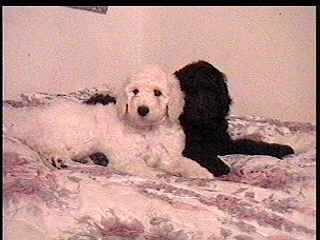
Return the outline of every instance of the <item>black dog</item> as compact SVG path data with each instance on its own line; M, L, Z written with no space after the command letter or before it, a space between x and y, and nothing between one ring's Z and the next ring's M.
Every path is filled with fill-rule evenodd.
M256 155L268 155L280 158L286 155L294 153L293 149L288 145L273 144L246 139L232 140L228 132L228 119L229 109L232 101L229 95L226 80L226 76L209 63L204 61L200 61L190 64L175 72L174 74L180 82L180 86L185 95L185 103L183 111L179 119L186 136L186 142L183 155L196 161L216 176L219 176L230 173L230 168L217 155L237 154Z
M217 155L237 154L258 155L268 155L280 158L286 155L294 153L293 149L288 145L273 144L246 139L232 140L228 132L228 120L227 118L232 100L229 95L226 83L226 76L209 63L204 61L199 61L190 64L175 72L175 75L180 82L180 86L185 95L185 103L183 111L179 119L186 136L186 143L182 154L186 157L194 160L207 169L216 176L219 176L230 173L230 168ZM116 103L115 98L108 95L97 94L89 99L84 103L90 104L103 103L101 104ZM100 164L94 156L90 156L95 163Z

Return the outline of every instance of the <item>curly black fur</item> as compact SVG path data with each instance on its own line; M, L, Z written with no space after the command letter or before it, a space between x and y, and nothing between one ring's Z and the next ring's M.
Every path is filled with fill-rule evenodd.
M221 72L209 63L204 61L199 61L187 65L174 73L180 82L181 89L185 95L185 103L183 111L179 119L186 136L186 144L183 153L183 155L196 161L216 176L219 176L230 173L230 168L217 155L237 154L258 155L268 155L280 158L286 155L295 153L290 146L285 145L265 143L265 142L246 139L232 140L228 132L228 121L227 117L229 113L230 107L232 101L229 95L226 82L227 80L225 74Z
M95 152L97 153L94 153L89 156L90 158L95 164L103 166L107 166L109 164L109 160L105 154L100 152Z

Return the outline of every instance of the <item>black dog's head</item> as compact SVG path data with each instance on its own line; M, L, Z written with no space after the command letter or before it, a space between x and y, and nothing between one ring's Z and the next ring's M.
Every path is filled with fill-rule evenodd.
M213 120L224 120L229 113L230 105L232 101L229 95L226 82L227 80L225 74L221 72L209 63L205 61L199 61L187 65L173 74L179 79L181 88L185 95L185 102L183 114L181 115L180 119L189 124L202 124L211 122Z

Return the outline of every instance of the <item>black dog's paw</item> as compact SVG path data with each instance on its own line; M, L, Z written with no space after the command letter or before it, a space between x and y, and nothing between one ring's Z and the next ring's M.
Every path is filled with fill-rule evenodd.
M98 152L93 154L92 154L89 156L90 158L95 164L103 166L107 166L109 162L109 161L106 155L102 153Z
M196 149L191 146L187 146L183 151L182 153L184 157L186 157L195 161L203 167L205 168L216 177L229 174L231 171L229 166L223 161L213 153L211 153L200 151L196 151L199 149Z
M280 159L281 159L285 156L292 154L294 154L295 153L293 148L288 145L277 145L279 144L275 145L275 149L274 154L271 154L274 156Z
M230 171L230 167L219 158L218 157L213 160L212 160L208 166L208 171L212 173L215 177L220 177L220 176L229 174L231 170Z
M214 157L210 156L211 157L206 156L205 158L197 159L196 160L201 166L205 168L216 177L220 177L220 176L229 174L231 171L229 166L217 156ZM202 160L205 159L207 160Z

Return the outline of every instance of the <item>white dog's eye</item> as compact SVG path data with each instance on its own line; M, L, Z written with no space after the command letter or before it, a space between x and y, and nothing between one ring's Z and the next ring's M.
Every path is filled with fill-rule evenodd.
M162 92L160 90L156 89L154 91L154 95L157 96L157 97L162 95Z
M132 92L133 92L135 96L136 95L140 92L139 91L138 89L134 89Z

